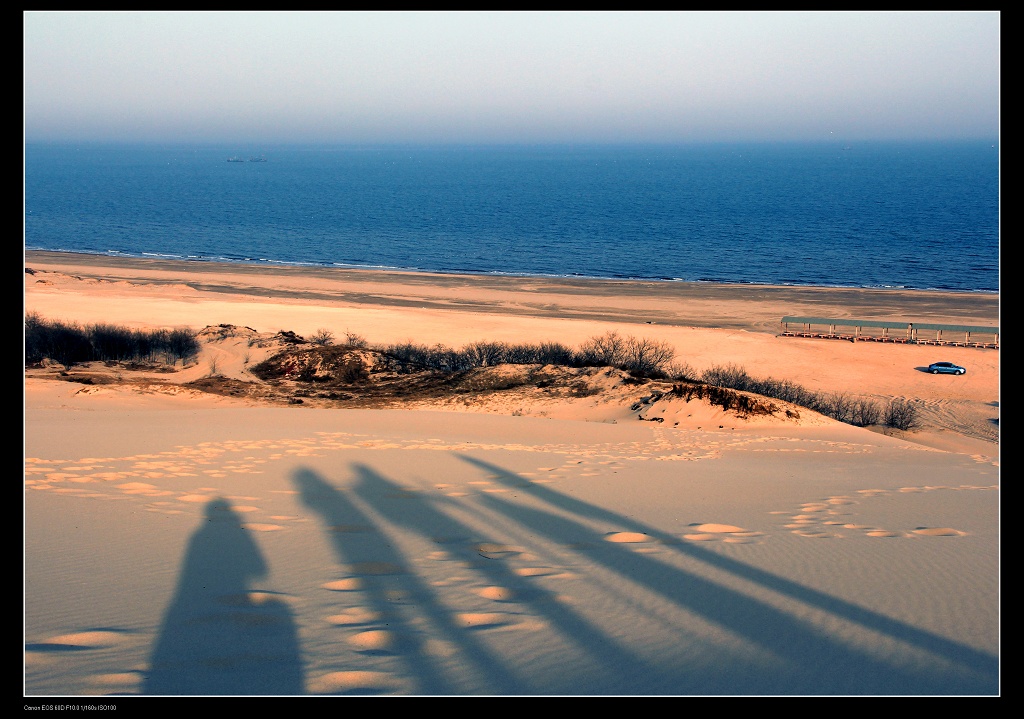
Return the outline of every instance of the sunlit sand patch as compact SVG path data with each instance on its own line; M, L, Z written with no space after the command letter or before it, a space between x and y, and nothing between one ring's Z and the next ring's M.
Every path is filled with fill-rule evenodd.
M303 519L301 517L293 515L273 515L268 518L277 521L300 521Z
M924 488L918 487L901 487L898 491L902 493L917 493L925 491Z
M817 521L818 518L814 515L806 514L799 515L794 515L791 520L798 521Z
M357 577L351 577L343 579L336 580L322 584L321 587L330 591L357 591L363 589L363 581Z
M828 504L833 505L845 505L857 503L854 500L844 497L834 497L827 500Z
M880 538L888 538L901 536L897 533L892 531L884 530L873 530L866 532L866 536Z
M362 607L355 607L344 610L340 613L326 617L325 620L330 624L337 626L352 626L372 623L380 620L382 616L381 612Z
M464 497L469 495L467 494L469 493L456 491L457 492L450 492L444 493L447 495L445 496L454 497Z
M66 481L80 478L80 475L61 472L53 472L45 475L45 478L50 481Z
M690 541L716 541L722 538L719 534L703 533L695 533L693 534L687 534L683 535L683 538Z
M819 512L827 510L829 507L829 505L825 503L806 503L801 505L801 510L804 512Z
M883 495L888 494L888 490L880 489L866 489L862 490L858 490L858 493L867 496Z
M230 508L237 513L248 513L252 512L259 511L259 507L252 506L248 505L237 505Z
M826 532L814 531L794 530L794 534L805 537L812 538L830 538L836 536Z
M390 692L395 690L399 687L399 683L393 675L384 672L372 671L338 671L312 678L307 682L307 691L313 694L327 694L343 692Z
M654 538L647 534L635 532L610 532L603 537L607 541L615 543L641 543L654 541Z
M178 497L178 501L192 503L200 503L210 501L211 497L207 495L188 494L186 495L182 495Z
M402 574L406 572L404 568L398 565L387 562L357 562L350 565L351 569L354 574L369 575L387 575Z
M745 536L734 536L730 535L725 537L722 541L725 543L736 544L742 544L753 543L755 539Z
M491 586L480 589L475 592L478 596L495 601L513 601L516 597L516 592L510 588L497 586Z
M281 525L266 523L243 523L242 527L248 530L258 532L269 532L280 531L284 529Z
M465 628L478 629L485 629L506 626L513 622L511 615L500 613L460 613L455 616L455 620L458 625Z
M950 528L934 528L920 527L911 531L915 534L925 536L965 536L966 532Z

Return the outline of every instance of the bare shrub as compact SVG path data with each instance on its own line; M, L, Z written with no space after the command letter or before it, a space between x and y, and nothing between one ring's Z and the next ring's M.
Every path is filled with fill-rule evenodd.
M625 358L624 354L626 341L615 331L609 331L603 335L591 338L582 345L579 351L581 362L586 365L599 366L610 366L617 367L621 365Z
M497 342L478 342L467 346L466 350L472 362L473 366L483 367L494 366L504 363L507 348L505 343Z
M539 364L547 364L569 366L574 365L575 355L572 349L558 342L545 342L540 344L537 349Z
M364 348L368 346L367 340L362 336L347 330L345 331L345 344L350 347L357 348Z
M664 367L668 365L674 357L675 353L674 347L666 342L642 338L628 337L625 342L623 353L624 359L620 368L642 376L665 376Z
M917 425L917 407L912 403L904 399L898 398L893 398L886 406L883 417L883 423L885 426L902 430L909 430Z
M751 381L751 377L747 374L746 370L734 364L727 365L714 365L705 370L701 376L701 380L710 385L735 389L746 390Z
M333 344L335 338L333 332L325 328L319 328L310 336L309 340L312 344L320 346L328 346Z
M850 423L853 413L853 401L847 394L839 392L833 392L826 395L822 398L822 403L823 413L832 418L841 422Z
M865 427L875 425L880 422L882 411L876 402L865 399L859 399L853 404L851 423L857 426Z
M669 378L675 381L695 381L700 374L687 363L682 361L674 361L665 367L665 371Z

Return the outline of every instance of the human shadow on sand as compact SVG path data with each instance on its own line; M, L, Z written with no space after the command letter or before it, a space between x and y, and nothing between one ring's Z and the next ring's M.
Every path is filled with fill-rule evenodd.
M859 606L718 553L686 543L651 526L538 485L502 467L461 453L457 457L487 472L487 476L550 507L550 511L486 495L480 499L487 507L523 528L527 533L567 546L586 544L594 548L586 556L613 572L664 597L785 660L776 664L777 676L750 677L744 682L752 691L770 693L856 694L867 693L900 694L992 693L998 688L998 659L992 655ZM608 541L573 516L583 520L600 520L622 531L639 532L661 541L667 549L754 583L764 589L880 635L886 643L901 642L931 656L931 660L905 663L885 661L876 654L831 635L820 627L760 599L731 590L692 571L683 570Z
M207 503L202 524L189 541L176 590L166 613L152 654L142 693L162 695L296 695L304 692L303 668L296 628L290 607L272 592L253 592L251 582L266 575L267 567L259 549L227 500L218 498Z

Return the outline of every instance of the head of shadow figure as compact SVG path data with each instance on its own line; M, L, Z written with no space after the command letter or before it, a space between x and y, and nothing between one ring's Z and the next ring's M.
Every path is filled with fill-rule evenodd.
M296 626L289 606L271 591L254 591L253 583L268 576L268 567L258 547L227 499L217 498L206 504L204 515L185 551L176 590L167 609L152 655L144 687L145 694L192 695L287 695L303 693L304 683Z

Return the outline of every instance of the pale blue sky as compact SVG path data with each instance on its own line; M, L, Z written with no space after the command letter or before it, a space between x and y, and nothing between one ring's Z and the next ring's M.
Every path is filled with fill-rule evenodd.
M26 140L124 140L176 142L343 143L447 143L799 141L884 139L997 138L999 127L1000 17L998 12L180 12L24 12L24 108Z

